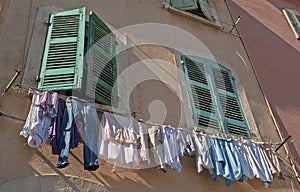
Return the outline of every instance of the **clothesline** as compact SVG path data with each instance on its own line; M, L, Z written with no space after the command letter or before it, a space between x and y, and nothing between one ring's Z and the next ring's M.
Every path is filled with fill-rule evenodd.
M141 120L136 124L134 118L116 114L111 112L104 112L99 123L99 116L97 115L96 106L94 101L83 100L73 96L69 97L65 101L60 98L56 92L45 91L41 93L34 92L33 94L31 107L26 121L19 135L26 137L29 146L33 148L38 147L41 143L51 139L52 153L58 155L57 168L63 168L69 165L68 156L70 148L76 147L81 135L84 142L84 170L95 170L99 168L98 157L116 166L131 169L139 169L154 166L166 171L168 167L180 173L182 169L180 161L180 157L195 154L196 159L196 169L200 174L204 168L209 169L213 180L217 180L217 175L224 177L228 186L235 181L243 181L245 177L251 179L256 178L260 178L266 188L269 185L276 174L278 178L281 174L280 164L272 147L268 145L259 145L252 142L245 142L238 140L227 139L214 135L214 136L204 133L198 133L194 131L190 134L191 130L157 124L153 125L147 124L147 121Z
M259 144L263 144L278 145L279 143L266 142L259 140L255 138L248 139L241 136L237 136L219 132L203 128L197 127L194 126L194 125L190 125L194 127L194 129L185 129L192 134L194 130L195 131L199 133L201 133L219 137L222 138L232 139L235 140L248 141ZM121 111L123 112L114 111L109 107L104 107L106 108L101 107L101 104L96 104L97 109L95 110L102 112L107 112L116 114L128 117L136 117L136 114L147 115L149 115L145 113L135 111L131 112L130 112L123 110ZM23 84L17 84L15 89L18 89L18 92L27 91L28 93L33 92L41 93L47 90L42 90ZM136 121L140 122L147 123L146 124L158 126L162 126L162 124L158 124L144 120L145 119L139 119ZM63 99L64 101L65 99L70 96L59 94L58 93L59 98ZM170 121L177 122L175 123L180 123L180 121L173 119L172 120L168 119ZM164 125L170 127L174 129L179 129L168 125ZM53 91L48 91L51 92Z

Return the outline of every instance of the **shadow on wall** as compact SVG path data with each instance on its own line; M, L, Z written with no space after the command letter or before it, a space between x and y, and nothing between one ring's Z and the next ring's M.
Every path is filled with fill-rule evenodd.
M300 159L299 154L297 152L296 148L294 144L290 139L286 144L290 153L290 157L294 163L298 173L299 173L300 169L299 165ZM275 107L270 104L271 107L277 122L280 128L283 138L287 138L289 136L289 132L285 127L279 115L278 116L278 112ZM299 139L297 138L293 138L292 136L292 140L295 139Z
M106 192L110 191L105 187L96 183L78 178L74 177L69 177L65 176L63 177L54 175L48 176L28 176L15 179L6 183L1 186L0 187L0 191L7 191L14 192L25 191L32 192L63 191L68 192L68 191L72 192L74 191L78 192L82 191L86 192L88 191L92 192L97 191Z

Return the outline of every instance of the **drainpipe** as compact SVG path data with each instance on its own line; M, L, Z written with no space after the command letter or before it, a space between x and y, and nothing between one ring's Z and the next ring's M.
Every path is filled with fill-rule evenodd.
M251 59L248 51L246 47L243 39L237 27L235 27L236 30L244 48L248 58L250 62L251 67L254 73L256 79L258 83L260 89L262 93L266 104L271 116L273 122L276 128L276 130L279 136L282 143L283 143L283 147L288 157L289 161L290 164L292 168L296 178L299 184L300 184L300 178L294 163L292 159L290 158L290 154L288 149L284 143L286 142L280 130L279 124L278 123L274 115L273 111L265 94L263 90L262 85L259 79L256 71L254 67L253 63ZM234 23L234 19L231 11L228 5L227 0L224 0L227 8L228 10L233 23Z

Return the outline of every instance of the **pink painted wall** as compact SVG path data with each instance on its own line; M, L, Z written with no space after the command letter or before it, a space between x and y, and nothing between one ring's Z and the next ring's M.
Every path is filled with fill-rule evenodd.
M288 142L289 149L296 163L299 171L300 153L300 87L299 89L300 81L300 41L296 39L286 20L282 13L283 8L295 9L300 11L300 1L294 0L271 0L267 1L263 0L254 1L234 0L229 0L228 4L235 19L239 16L243 17L237 26L243 39L264 91L268 99L285 138L291 134L294 142Z

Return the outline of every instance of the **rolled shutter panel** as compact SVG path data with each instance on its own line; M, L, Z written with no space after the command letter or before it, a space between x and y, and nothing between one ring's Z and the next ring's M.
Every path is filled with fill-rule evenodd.
M232 76L229 70L217 64L211 66L213 77L217 91L219 101L221 105L224 118L224 123L225 131L230 134L247 137L250 137L250 133L243 113L238 96Z
M91 12L89 19L89 30L87 51L87 81L86 94L91 97L97 102L108 105L116 104L116 96L112 96L112 89L117 76L116 65L115 51L116 43L115 36L112 32L107 26L95 13Z
M84 46L85 18L85 8L78 9L61 12L50 15L50 19L44 50L40 75L40 80L38 86L39 89L48 90L64 90L81 89L82 85L83 66Z
M296 14L294 10L287 9L283 9L284 16L285 16L289 24L297 39L300 39L300 24L299 19Z
M183 67L188 86L188 89L192 107L194 116L195 124L202 128L215 130L216 131L220 131L221 129L220 119L217 113L217 109L215 101L215 97L211 87L210 82L208 79L209 74L205 65L203 59L199 58L182 56Z
M196 0L171 0L171 6L178 9L185 10L193 10L198 8Z
M202 12L208 20L213 21L211 22L215 22L215 18L213 16L207 0L198 0L200 7L200 8Z

